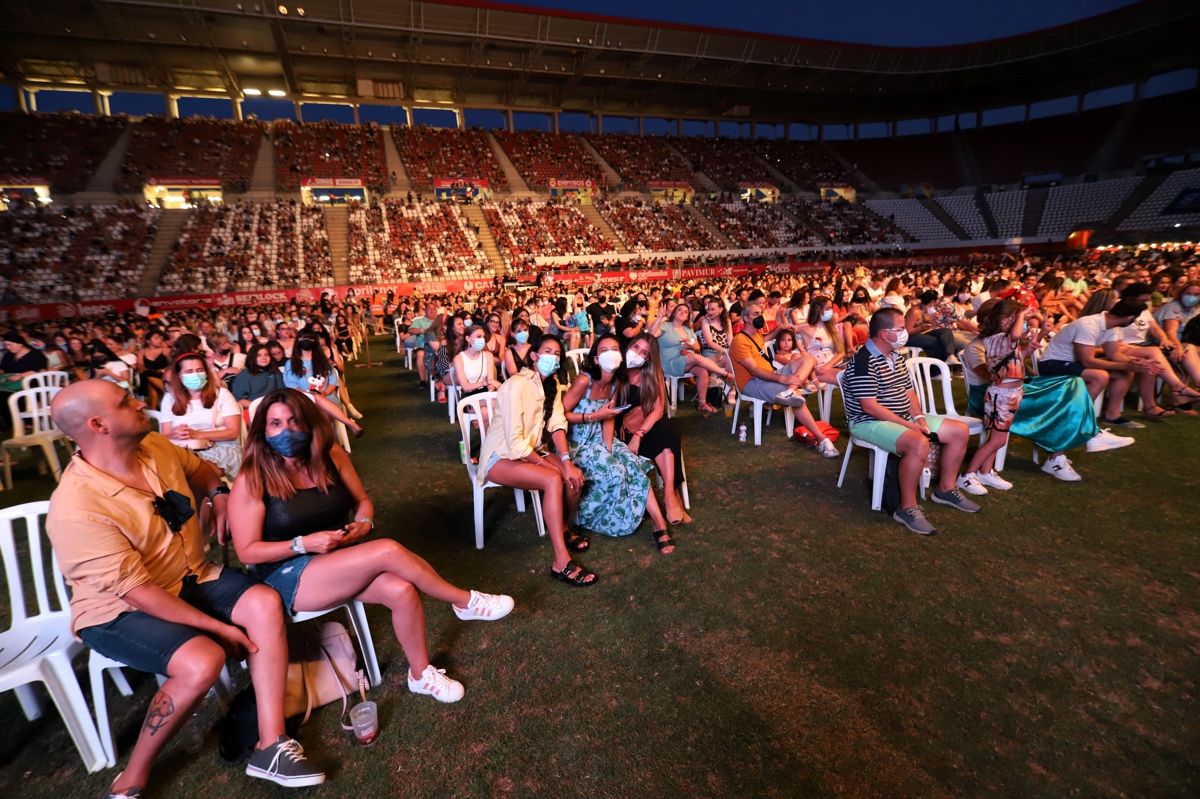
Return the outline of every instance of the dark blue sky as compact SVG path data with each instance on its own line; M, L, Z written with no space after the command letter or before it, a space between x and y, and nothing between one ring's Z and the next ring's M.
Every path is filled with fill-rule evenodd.
M525 5L607 15L676 22L828 40L902 46L954 44L997 38L1059 25L1132 4L1132 0L916 0L772 0L753 2L738 0L526 0Z

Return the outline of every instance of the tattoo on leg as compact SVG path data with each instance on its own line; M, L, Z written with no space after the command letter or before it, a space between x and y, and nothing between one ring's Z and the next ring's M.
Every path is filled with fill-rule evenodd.
M149 732L152 737L170 722L175 710L173 700L166 692L159 690L154 696L144 722L143 729Z

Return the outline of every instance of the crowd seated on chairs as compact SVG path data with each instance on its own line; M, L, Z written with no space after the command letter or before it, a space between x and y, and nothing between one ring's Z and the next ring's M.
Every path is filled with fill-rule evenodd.
M725 245L685 209L677 205L644 200L615 199L596 202L596 207L630 250L671 251L717 249L725 249Z
M622 178L622 187L646 192L650 182L661 181L692 183L694 179L688 164L662 137L649 136L643 137L627 134L589 135L583 137Z
M823 144L785 139L756 139L748 143L752 151L804 191L816 191L821 184L854 184L851 176L840 160Z
M352 204L349 215L350 277L354 283L365 283L491 277L493 271L474 229L456 204L431 200L388 200L382 203Z
M119 184L122 191L139 192L148 178L172 177L217 178L226 191L245 192L254 168L265 125L257 121L234 122L196 117L177 119L146 117L133 126Z
M482 206L486 221L496 240L507 269L531 263L531 259L538 256L581 255L612 252L615 246L596 228L590 223L574 202L566 201L552 201L519 200L504 203L488 202Z
M13 208L0 215L0 292L15 301L34 303L64 300L90 300L129 296L137 288L162 212L141 204L123 203L118 205L58 206L29 205Z
M729 200L725 201L702 201L695 204L737 248L745 249L802 247L819 245L825 243L822 238L810 232L794 217L784 212L778 204Z
M493 192L504 192L509 190L508 182L484 132L476 129L436 128L424 126L407 127L393 126L391 132L408 177L415 188L427 191L432 189L435 180L485 178Z
M893 222L879 215L860 203L849 203L841 200L829 201L815 201L789 198L783 201L783 207L794 215L810 230L823 238L823 243L832 245L854 243L875 243L879 244L900 243L913 240Z
M0 114L0 175L16 177L40 177L48 179L53 193L73 194L84 190L90 178L120 136L129 121L127 117L106 117L71 113L29 114L9 112Z
M301 124L286 120L273 122L270 132L274 146L277 190L296 191L304 179L358 178L373 192L385 192L389 184L389 175L386 167L382 129L374 123L361 126L346 125L328 121Z
M530 131L511 132L498 131L494 135L517 170L532 188L544 190L549 186L551 179L593 180L598 188L606 187L608 182L601 167L576 137L564 134L553 134Z
M278 288L332 285L333 265L327 230L321 208L280 200L273 202L240 202L228 205L200 205L192 211L161 278L159 294L251 290L265 287Z
M776 186L779 182L766 165L754 155L744 142L736 139L696 137L673 137L668 140L688 161L692 171L701 172L714 182L723 191L737 191L741 183Z

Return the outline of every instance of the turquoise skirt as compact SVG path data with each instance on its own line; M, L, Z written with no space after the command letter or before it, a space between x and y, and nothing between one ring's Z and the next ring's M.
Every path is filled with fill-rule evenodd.
M1023 399L1016 413L1010 432L1014 435L1029 439L1039 447L1051 453L1068 451L1083 445L1099 432L1092 399L1082 378L1070 376L1034 376L1025 384ZM968 414L982 418L983 403L986 386L971 386L968 397Z

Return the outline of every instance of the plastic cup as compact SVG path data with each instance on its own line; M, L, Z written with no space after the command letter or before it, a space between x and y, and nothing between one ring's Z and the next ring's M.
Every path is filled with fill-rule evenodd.
M376 703L372 701L364 701L354 706L350 711L350 717L356 739L360 746L368 746L374 743L378 736L379 732Z

